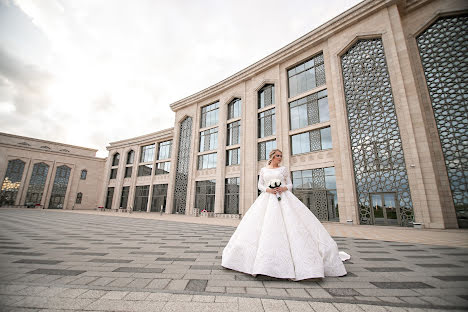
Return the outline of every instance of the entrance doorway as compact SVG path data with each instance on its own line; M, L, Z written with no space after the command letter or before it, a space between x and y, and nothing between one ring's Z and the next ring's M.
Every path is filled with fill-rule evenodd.
M372 213L373 223L377 225L398 225L401 223L398 203L396 193L370 193L370 196L372 208Z

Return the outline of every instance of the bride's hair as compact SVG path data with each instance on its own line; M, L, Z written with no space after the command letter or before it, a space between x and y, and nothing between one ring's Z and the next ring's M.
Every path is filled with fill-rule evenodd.
M268 166L269 165L270 165L276 152L278 152L282 153L283 152L279 149L273 149L269 154Z

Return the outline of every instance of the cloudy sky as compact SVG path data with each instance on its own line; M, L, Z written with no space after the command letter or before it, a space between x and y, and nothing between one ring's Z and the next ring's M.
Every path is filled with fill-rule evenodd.
M146 134L174 126L174 113L169 109L169 104L206 88L241 70L298 38L360 2L360 0L179 0L166 1L157 0L0 0L0 132L4 132L99 149L98 156L107 157L106 145L110 142Z

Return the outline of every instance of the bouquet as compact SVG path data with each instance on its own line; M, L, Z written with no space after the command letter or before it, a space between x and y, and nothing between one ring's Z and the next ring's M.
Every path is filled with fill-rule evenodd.
M273 189L281 186L281 181L277 179L272 179L274 180L270 180L268 186L269 184L269 187ZM279 202L281 199L281 198L280 194L276 193L276 196Z

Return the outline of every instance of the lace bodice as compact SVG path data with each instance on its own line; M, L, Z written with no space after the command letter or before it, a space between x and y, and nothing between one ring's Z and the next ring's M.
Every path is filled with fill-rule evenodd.
M277 179L281 181L281 186L286 186L289 191L292 191L292 184L289 173L288 169L283 166L276 168L272 169L265 167L261 168L260 173L258 184L258 189L263 192L265 192L269 184L272 179Z

